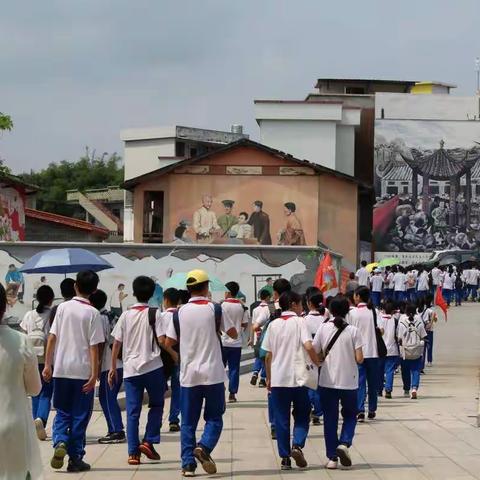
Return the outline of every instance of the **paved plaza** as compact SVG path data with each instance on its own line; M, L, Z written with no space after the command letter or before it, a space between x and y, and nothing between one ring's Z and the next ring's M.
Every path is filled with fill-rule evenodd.
M480 305L468 304L460 308L451 308L448 324L440 320L435 333L435 363L422 378L418 402L403 398L398 375L393 400L381 399L377 421L358 426L352 453L354 467L349 471L326 471L323 466L326 459L322 427L312 427L304 452L310 466L305 471L280 472L276 444L270 439L264 390L249 386L249 375L242 376L238 405L228 406L224 419L224 431L219 445L213 455L217 462L219 473L211 478L260 479L280 478L295 479L314 479L347 478L358 480L382 479L389 480L413 479L460 480L480 478L480 430L476 427L478 407L480 352ZM100 412L94 412L88 431L88 442L86 460L92 464L92 471L85 474L66 474L52 471L48 465L52 450L50 442L42 442L41 447L47 479L77 478L94 479L167 479L180 477L179 449L179 434L164 433L159 451L162 457L160 463L145 463L136 468L126 465L126 445L103 446L96 443L96 439L105 433L105 422ZM200 468L197 472L201 478L207 477Z

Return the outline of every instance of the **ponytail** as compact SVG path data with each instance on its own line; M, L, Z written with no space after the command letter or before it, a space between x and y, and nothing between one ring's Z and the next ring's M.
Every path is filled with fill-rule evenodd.
M46 307L51 305L54 299L54 293L51 287L47 285L43 285L36 291L36 299L38 304L35 310L38 314L42 314L45 310Z
M336 316L333 322L336 328L339 329L343 329L346 323L343 317L339 316Z
M417 309L415 304L409 303L406 308L405 314L408 316L409 322L413 323L414 322L415 314L417 313Z
M323 294L320 292L316 293L315 293L308 298L308 300L313 306L320 314L320 315L324 315L325 313L325 307L323 304Z

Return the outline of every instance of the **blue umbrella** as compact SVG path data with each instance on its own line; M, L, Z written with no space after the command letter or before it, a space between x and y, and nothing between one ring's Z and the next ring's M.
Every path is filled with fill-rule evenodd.
M85 270L101 271L102 270L113 268L111 264L94 253L84 249L78 248L66 248L64 249L53 249L40 252L31 257L19 270L24 273L55 273L62 274L73 273Z
M186 289L187 272L179 272L174 274L169 278L162 284L162 288L165 290L169 288ZM223 292L227 291L225 285L217 277L209 275L210 283L210 290L212 291Z

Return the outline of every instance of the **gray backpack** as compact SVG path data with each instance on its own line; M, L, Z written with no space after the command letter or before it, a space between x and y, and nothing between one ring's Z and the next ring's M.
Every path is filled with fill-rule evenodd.
M419 358L423 355L424 347L424 343L418 331L417 325L415 321L406 320L408 321L404 321L400 322L405 328L401 340L401 347L402 355L403 359L408 360L415 360Z
M45 362L45 353L47 341L47 336L45 333L45 328L49 320L49 319L44 320L38 319L34 323L34 327L27 335L27 339L37 357L39 365Z

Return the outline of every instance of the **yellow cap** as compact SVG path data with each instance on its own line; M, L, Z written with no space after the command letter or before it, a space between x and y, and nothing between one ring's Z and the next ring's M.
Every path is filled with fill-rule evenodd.
M201 283L208 282L209 280L208 274L205 271L198 269L190 271L187 275L187 279L186 283L187 287L197 285Z

